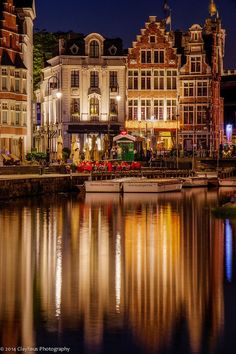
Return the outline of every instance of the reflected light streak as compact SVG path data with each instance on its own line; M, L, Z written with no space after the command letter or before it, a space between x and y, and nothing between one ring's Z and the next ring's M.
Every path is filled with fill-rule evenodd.
M115 278L116 296L116 312L119 313L120 311L121 292L121 239L120 234L117 234L116 239L116 263L115 267L116 269Z
M62 279L62 243L61 238L59 235L57 242L56 262L56 279L55 294L55 298L56 312L55 310L56 317L60 317L61 313L61 299Z
M226 220L225 237L225 259L226 277L229 283L232 279L232 228L230 224L228 219Z

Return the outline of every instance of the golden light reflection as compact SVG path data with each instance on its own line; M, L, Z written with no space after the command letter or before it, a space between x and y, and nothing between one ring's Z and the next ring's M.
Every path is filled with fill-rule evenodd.
M224 270L224 222L213 218L205 206L216 203L217 195L213 193L200 190L181 193L139 197L129 196L87 196L85 202L69 199L53 201L45 201L41 206L33 205L25 208L15 205L15 214L9 215L8 210L0 209L0 222L4 230L0 238L0 324L4 323L0 330L1 342L8 346L21 342L33 346L37 329L33 316L42 317L43 325L49 333L72 329L82 333L85 348L89 351L95 351L102 348L105 331L121 331L128 328L132 333L133 340L147 353L164 349L172 342L181 320L186 324L192 353L200 352L207 318L209 323L208 332L208 352L214 350L220 337L224 322L223 276ZM36 301L38 313L32 312Z

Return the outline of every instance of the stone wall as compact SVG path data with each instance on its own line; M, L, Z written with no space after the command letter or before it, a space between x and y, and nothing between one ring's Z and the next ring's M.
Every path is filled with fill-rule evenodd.
M50 176L45 175L41 176L29 177L23 177L7 179L0 179L0 199L5 199L23 197L29 197L44 194L48 194L62 192L69 192L78 190L75 185L82 185L89 177L89 175L80 175L74 175Z

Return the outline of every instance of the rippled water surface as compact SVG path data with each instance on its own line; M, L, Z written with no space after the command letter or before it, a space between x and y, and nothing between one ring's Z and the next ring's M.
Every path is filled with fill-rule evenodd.
M31 200L20 200L1 203L0 208L0 346L7 348L69 347L70 353L87 354L97 353L106 354L195 353L236 353L236 283L235 279L236 259L236 219L215 219L210 210L235 192L229 189L217 190L196 189L173 193L153 195L126 196L98 194L88 195L82 200L77 196L61 195Z

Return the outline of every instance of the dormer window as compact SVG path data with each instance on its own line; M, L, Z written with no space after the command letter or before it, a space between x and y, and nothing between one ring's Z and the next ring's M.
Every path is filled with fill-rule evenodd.
M117 49L113 44L108 50L111 56L112 55L116 55L117 51Z
M99 56L99 44L96 40L92 40L90 43L90 47L89 56L92 58L98 58Z
M71 53L75 55L78 54L79 48L76 44L73 44L70 48Z

